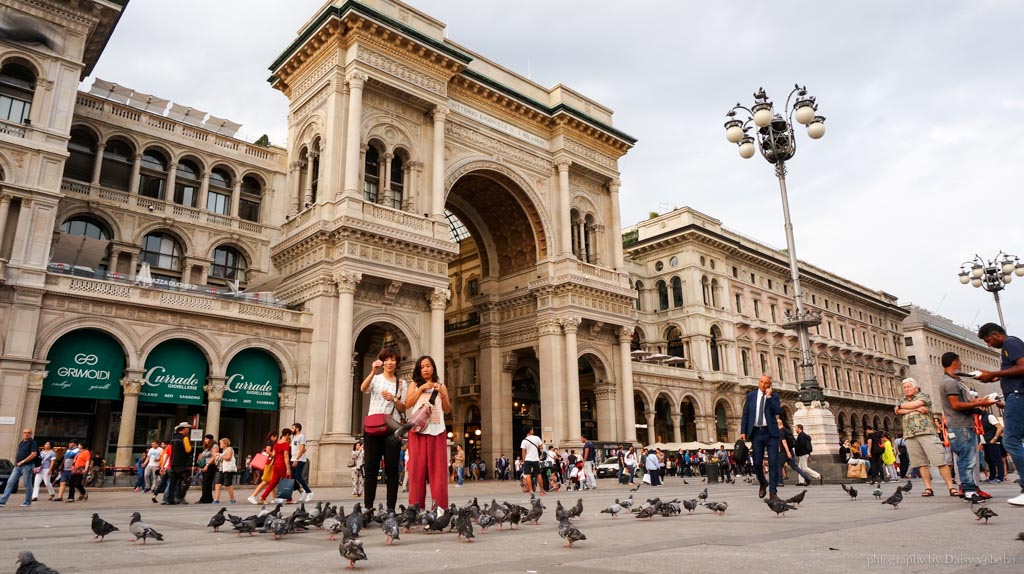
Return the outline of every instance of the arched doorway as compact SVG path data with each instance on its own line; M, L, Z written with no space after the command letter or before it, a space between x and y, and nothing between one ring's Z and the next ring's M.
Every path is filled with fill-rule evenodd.
M671 401L664 395L659 395L655 402L655 441L664 443L673 442L672 430Z
M839 413L837 417L837 433L841 441L849 438L847 434L848 430L847 428L846 417L845 413Z
M608 380L608 374L604 364L600 358L592 353L585 353L578 359L578 373L580 389L581 425L581 433L590 440L613 440L616 423L615 413L616 405L612 387Z
M513 439L511 450L518 455L521 451L520 446L521 442L526 435L525 430L531 427L539 437L541 430L541 409L539 379L531 368L521 367L513 375L512 381L513 421L512 435Z
M637 431L636 435L639 441L644 444L649 444L655 442L653 428L649 428L648 421L646 415L650 410L642 394L638 392L634 392L634 424Z
M696 421L697 411L694 399L688 397L683 399L680 405L680 419L681 441L686 442L697 441Z
M465 453L467 466L481 456L481 436L482 432L481 423L481 413L478 406L474 405L469 408L467 413L462 440Z
M239 351L229 360L225 374L225 391L223 395L219 435L230 439L237 452L250 452L260 445L268 428L274 428L300 421L279 420L279 399L282 381L281 366L273 355L261 348L247 348Z
M727 402L723 401L719 401L716 405L715 410L715 437L716 441L725 442L729 442L729 436L728 419L731 409Z
M354 349L352 397L352 427L350 431L356 436L362 435L362 422L369 408L369 401L365 394L360 391L360 384L372 369L372 364L384 347L393 347L398 352L399 362L396 373L399 379L410 380L413 363L417 357L410 356L412 351L408 338L396 325L381 321L372 323L363 328L355 339Z

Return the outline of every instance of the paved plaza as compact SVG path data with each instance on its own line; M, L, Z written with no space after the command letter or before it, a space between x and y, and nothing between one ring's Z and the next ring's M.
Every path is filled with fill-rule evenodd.
M1024 508L1013 508L1004 502L1017 488L1013 483L990 487L994 500L988 505L1000 515L987 526L975 521L965 502L946 496L922 499L920 480L897 511L876 502L865 484L854 502L837 485L811 486L800 510L778 518L755 496L756 487L744 483L711 485L709 500L729 502L725 517L701 507L692 515L642 520L620 514L616 520L598 512L616 498L628 496L627 488L609 479L599 481L599 490L581 492L585 512L576 525L588 538L570 550L558 536L554 510L557 499L567 506L577 499L577 493L552 493L544 499L547 509L538 526L527 525L516 531L476 530L477 539L469 545L451 533L429 534L413 531L389 548L378 528L365 529L362 536L369 561L357 563L357 571L398 573L413 572L489 573L746 571L751 572L865 572L897 569L901 572L1020 572L1024 561L1024 542L1015 539L1024 528ZM327 572L344 570L337 542L330 542L323 531L297 533L275 542L269 534L238 537L229 529L216 534L204 527L217 507L206 505L171 507L152 505L147 494L94 490L88 502L75 504L38 502L29 509L20 508L17 495L0 512L0 572L12 572L18 551L31 549L39 560L62 573L94 572L135 574L147 568L229 572ZM513 484L487 481L452 490L452 501L460 505L476 495L482 504L493 498L525 504L527 499ZM664 500L695 497L705 485L698 479L670 478L664 487L640 489L637 500L659 495ZM164 542L136 545L129 541L128 518L133 511L141 511L144 520L166 536ZM89 524L94 511L123 530L95 544ZM348 489L316 489L317 498L353 507ZM257 507L242 502L228 509L240 515L253 514ZM791 484L779 492L786 498L800 492ZM887 495L895 485L885 485Z

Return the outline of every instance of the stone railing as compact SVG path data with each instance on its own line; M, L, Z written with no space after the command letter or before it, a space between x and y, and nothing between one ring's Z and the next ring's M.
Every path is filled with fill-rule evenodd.
M611 270L580 261L576 261L578 271L582 274L598 278L607 281L618 282L619 278L619 274Z
M71 196L92 198L123 206L135 206L153 213L169 213L176 219L196 223L204 223L227 229L235 229L248 233L262 235L270 227L259 223L209 212L208 211L148 197L68 179L62 179L61 191Z
M24 138L28 128L24 125L14 123L0 120L0 133L20 138Z
M427 229L427 222L423 217L380 205L363 202L363 215L371 218L385 221L420 231Z

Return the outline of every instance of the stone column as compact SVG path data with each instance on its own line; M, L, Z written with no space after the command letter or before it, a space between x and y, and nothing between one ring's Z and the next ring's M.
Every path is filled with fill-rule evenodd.
M42 389L44 381L49 371L31 370L28 375L24 405L22 412L22 427L29 428L35 428L37 422L38 412Z
M677 443L682 442L681 433L680 417L680 413L676 412L674 405L670 410L670 414L672 421L672 429L673 437L672 441Z
M445 164L444 160L445 134L444 130L445 122L449 109L444 106L437 106L432 111L433 123L433 151L432 164L431 215L440 217L443 213L445 201L445 181L444 174Z
M353 391L352 366L353 334L352 330L354 294L362 277L361 273L342 272L335 274L334 279L337 285L339 300L337 326L337 337L334 360L334 383L333 387L331 433L350 435L352 423L352 395Z
M622 269L623 263L622 229L620 215L619 191L620 187L620 180L614 179L608 183L612 213L611 222L612 233L610 238L612 245L612 256L607 265L617 269Z
M302 207L303 209L312 205L313 201L313 174L316 160L318 157L318 152L310 151L307 156L305 180L303 186L303 200Z
M555 163L558 175L558 187L559 217L562 223L559 227L560 232L561 254L572 254L572 248L570 209L569 168L572 162L566 158L558 158Z
M201 175L200 186L198 196L196 199L196 208L199 209L206 210L208 206L208 199L210 180L210 171L206 170Z
M239 214L239 207L242 182L240 178L234 182L230 201L229 216L238 218Z
M217 441L220 438L219 429L221 414L222 401L225 388L226 377L216 376L208 376L208 384L203 387L207 394L207 398L208 402L207 406L205 434L212 434Z
M655 420L656 416L654 412L645 412L644 415L646 421L647 427L647 445L657 442L655 427Z
M289 198L290 208L289 214L293 216L297 214L300 210L301 201L302 173L302 168L305 164L301 161L295 161L289 164L290 176L293 182Z
M628 443L635 443L637 439L635 423L635 408L630 349L633 331L632 327L622 327L618 332L619 340L619 355L620 371L619 375L620 387L620 400L622 407L622 426L623 434L619 439Z
M419 174L422 173L423 163L418 161L411 161L406 164L407 174L405 184L405 194L403 200L403 209L408 212L418 212L417 205L419 191L417 183Z
M7 195L2 195L0 198L0 250L2 250L6 224L9 213L9 211L11 200L11 196Z
M575 444L581 435L580 389L579 383L577 335L578 329L581 323L581 318L574 316L566 316L559 321L565 335L566 398L565 407L567 413L566 420L565 440Z
M143 154L137 152L134 157L129 187L129 193L138 193L140 178L141 161Z
M289 425L296 420L295 414L297 398L297 394L292 386L290 389L286 389L279 392L279 421L282 427L285 425Z
M557 319L552 318L538 320L538 341L537 356L539 361L540 381L541 417L542 422L541 435L545 442L559 447L565 440L564 429L563 381L564 381L562 342L561 338L562 330Z
M613 442L621 440L618 431L617 418L616 389L610 385L597 387L595 391L596 406L598 433L598 440L605 442Z
M105 143L99 143L97 146L96 155L94 159L92 178L91 185L99 185L102 166L103 155L105 148Z
M362 106L362 98L364 85L367 78L365 74L355 72L348 77L349 93L349 103L346 126L345 161L344 188L346 194L356 197L360 197L359 186L359 180L360 170L359 159L361 132Z
M445 371L443 366L444 356L444 313L452 294L448 289L436 288L428 296L428 301L431 309L430 324L430 353L437 366L439 378L444 377Z
M173 196L176 183L176 178L177 164L172 160L168 163L168 168L166 184L163 195L160 199L163 200L173 200Z
M378 198L378 202L388 207L392 207L393 203L393 197L391 187L391 164L395 154L389 153L385 153L383 156L383 177L381 178L382 184L382 192L381 197Z
M505 379L512 376L505 369L501 357L498 332L490 322L488 310L481 310L482 321L479 339L480 343L479 380L481 389L480 398L482 441L482 455L487 456L485 460L492 461L501 454L510 455L509 448L517 449L519 445L512 445L512 403L511 388L505 384ZM515 460L512 455L509 460Z
M136 275L139 262L140 253L137 250L133 252L132 251L131 255L129 271L129 278L134 282Z
M134 435L138 406L138 398L143 385L142 372L137 373L129 373L129 376L120 381L124 393L115 460L115 466L123 467L133 465L132 450L134 443Z

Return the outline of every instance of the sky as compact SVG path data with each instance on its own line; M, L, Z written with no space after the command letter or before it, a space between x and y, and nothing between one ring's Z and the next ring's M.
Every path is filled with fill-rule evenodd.
M873 289L885 291L972 328L997 319L992 295L958 282L959 265L979 255L988 261L1001 251L1024 257L1024 228L1021 224L1024 124L1024 74L1019 73L1024 47L1019 40L1024 3L991 0L910 2L699 2L691 0L521 0L515 3L481 0L413 0L408 4L447 24L447 38L546 87L563 84L614 110L613 125L639 141L620 161L622 222L625 227L656 213L687 205L722 221L723 225L776 247L785 247L782 208L773 167L758 156L744 161L724 136L725 113L736 103L752 104L754 92L762 85L779 110L795 83L806 85L826 119L827 134L818 141L797 133L797 154L788 164L787 184L799 258ZM244 124L239 135L269 134L272 143L285 143L287 99L267 84L268 66L295 39L298 27L318 11L323 0L132 0L86 86L95 76ZM1024 333L1024 276L1000 293L1009 333Z

